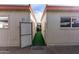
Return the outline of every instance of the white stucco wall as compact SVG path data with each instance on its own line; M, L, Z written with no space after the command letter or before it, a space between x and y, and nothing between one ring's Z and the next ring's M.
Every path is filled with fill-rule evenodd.
M15 46L20 46L20 38L19 33L20 35L19 30L19 22L23 19L21 18L25 18L26 22L30 22L30 13L25 11L0 11L0 16L7 16L8 18L8 29L0 29L0 47L4 47Z
M34 39L34 37L36 32L36 28L37 24L31 12L30 17L32 24L32 35Z
M46 34L46 39L47 45L79 45L79 28L71 28L73 29L69 28L61 29L60 26L60 17L63 16L79 16L79 12L47 12L47 16L46 21L47 19L47 27L46 32L45 36Z
M41 24L41 29L43 30L41 30L44 38L45 38L45 34L46 26L46 13L45 13L42 19Z

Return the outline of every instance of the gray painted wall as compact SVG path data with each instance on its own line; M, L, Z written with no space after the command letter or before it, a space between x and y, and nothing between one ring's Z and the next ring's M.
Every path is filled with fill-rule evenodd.
M47 27L46 32L45 36L46 34L46 39L47 45L79 45L79 28L74 28L70 29L72 28L67 28L61 29L60 26L60 17L63 16L79 16L79 12L47 12L47 19L46 17L47 21Z
M8 18L8 22L9 26L8 24L8 29L0 29L0 47L4 47L15 46L20 46L20 38L19 33L20 35L19 30L19 23L22 19L23 18L27 19L26 20L26 22L30 22L30 13L25 11L0 11L0 16L8 16L9 20Z

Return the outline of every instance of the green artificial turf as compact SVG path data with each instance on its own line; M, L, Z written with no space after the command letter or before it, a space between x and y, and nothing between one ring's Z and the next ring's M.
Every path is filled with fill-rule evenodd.
M37 33L35 35L34 39L32 41L32 45L35 46L45 46L46 45L42 34L41 31L37 31Z

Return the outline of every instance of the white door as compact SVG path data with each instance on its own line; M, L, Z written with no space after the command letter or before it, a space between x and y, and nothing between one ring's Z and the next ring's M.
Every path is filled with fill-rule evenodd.
M31 31L32 33L31 27L31 23L29 22L21 22L20 24L21 28L20 26L21 38L21 48L29 46L32 44L32 35Z

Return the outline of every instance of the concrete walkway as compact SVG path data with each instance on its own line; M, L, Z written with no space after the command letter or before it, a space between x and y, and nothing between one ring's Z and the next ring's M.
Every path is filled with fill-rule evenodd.
M20 48L0 48L0 54L79 54L79 46L50 46L48 47L34 47Z

